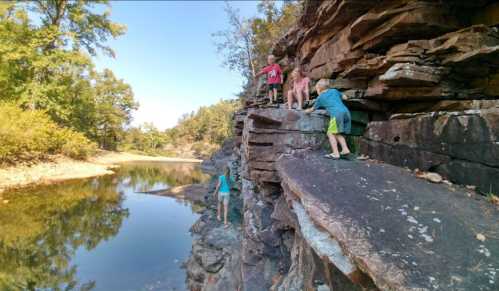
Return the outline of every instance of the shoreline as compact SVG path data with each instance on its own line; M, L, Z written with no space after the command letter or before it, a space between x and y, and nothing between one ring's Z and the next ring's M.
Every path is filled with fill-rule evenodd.
M95 177L114 174L113 169L118 168L120 163L133 162L175 162L200 163L203 161L198 159L148 156L123 152L118 152L100 151L98 154L86 160L76 160L61 156L53 156L47 161L37 163L33 165L19 165L2 168L0 168L0 194L8 190L14 190L29 186L53 184L69 180L90 178Z

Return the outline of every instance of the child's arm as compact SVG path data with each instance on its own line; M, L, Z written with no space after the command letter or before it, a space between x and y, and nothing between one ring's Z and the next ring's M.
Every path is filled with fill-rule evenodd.
M311 108L304 110L305 113L310 113L317 109L320 109L322 105L321 104L321 95L319 95L315 101L315 102Z
M216 198L220 187L220 179L218 179L217 185L215 190L213 194L214 194L214 195Z
M306 100L310 100L309 85L309 80L308 80L306 85L305 88L305 96Z
M257 77L258 77L264 74L267 74L269 72L269 68L268 66L263 68L254 76Z

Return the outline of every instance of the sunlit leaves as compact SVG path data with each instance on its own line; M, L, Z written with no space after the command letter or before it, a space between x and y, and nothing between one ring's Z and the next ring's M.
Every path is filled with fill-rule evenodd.
M95 54L98 48L111 54L113 52L104 44L109 37L116 37L124 32L124 27L109 20L110 8L107 1L76 1L52 0L15 3L0 2L0 101L13 101L26 110L40 109L46 111L52 119L60 125L82 132L88 137L96 141L104 148L114 148L121 138L124 128L131 118L131 111L137 108L130 86L123 81L115 78L112 72L107 70L101 73L95 71L90 54ZM105 4L106 10L99 9L99 4ZM33 13L28 13L26 8L32 9Z

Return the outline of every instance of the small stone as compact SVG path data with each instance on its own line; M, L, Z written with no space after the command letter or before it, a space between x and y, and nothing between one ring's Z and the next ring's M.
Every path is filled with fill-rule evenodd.
M476 190L476 186L472 185L466 185L466 188L470 190Z
M486 238L483 234L479 233L476 235L476 239L483 242L484 240L485 242Z
M427 172L417 171L416 173L416 177L423 179L425 179L433 183L442 183L443 179L442 176L437 173Z
M411 223L418 224L418 221L412 216L408 216L407 221Z
M368 160L369 158L370 157L365 155L361 155L357 157L357 160Z
M445 185L452 186L453 185L452 182L451 182L447 180L443 180L442 183L447 184Z

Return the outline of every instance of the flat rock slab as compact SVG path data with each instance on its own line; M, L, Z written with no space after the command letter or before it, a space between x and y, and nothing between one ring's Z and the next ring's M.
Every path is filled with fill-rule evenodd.
M335 161L326 159L317 153L282 156L276 164L283 183L290 190L285 194L299 199L314 223L328 231L340 244L347 256L351 257L355 264L372 278L375 284L382 290L499 290L499 209L481 197L474 196L462 188L455 188L442 184L434 184L416 177L407 170L386 164L355 161ZM478 234L484 235L485 240L476 239Z

